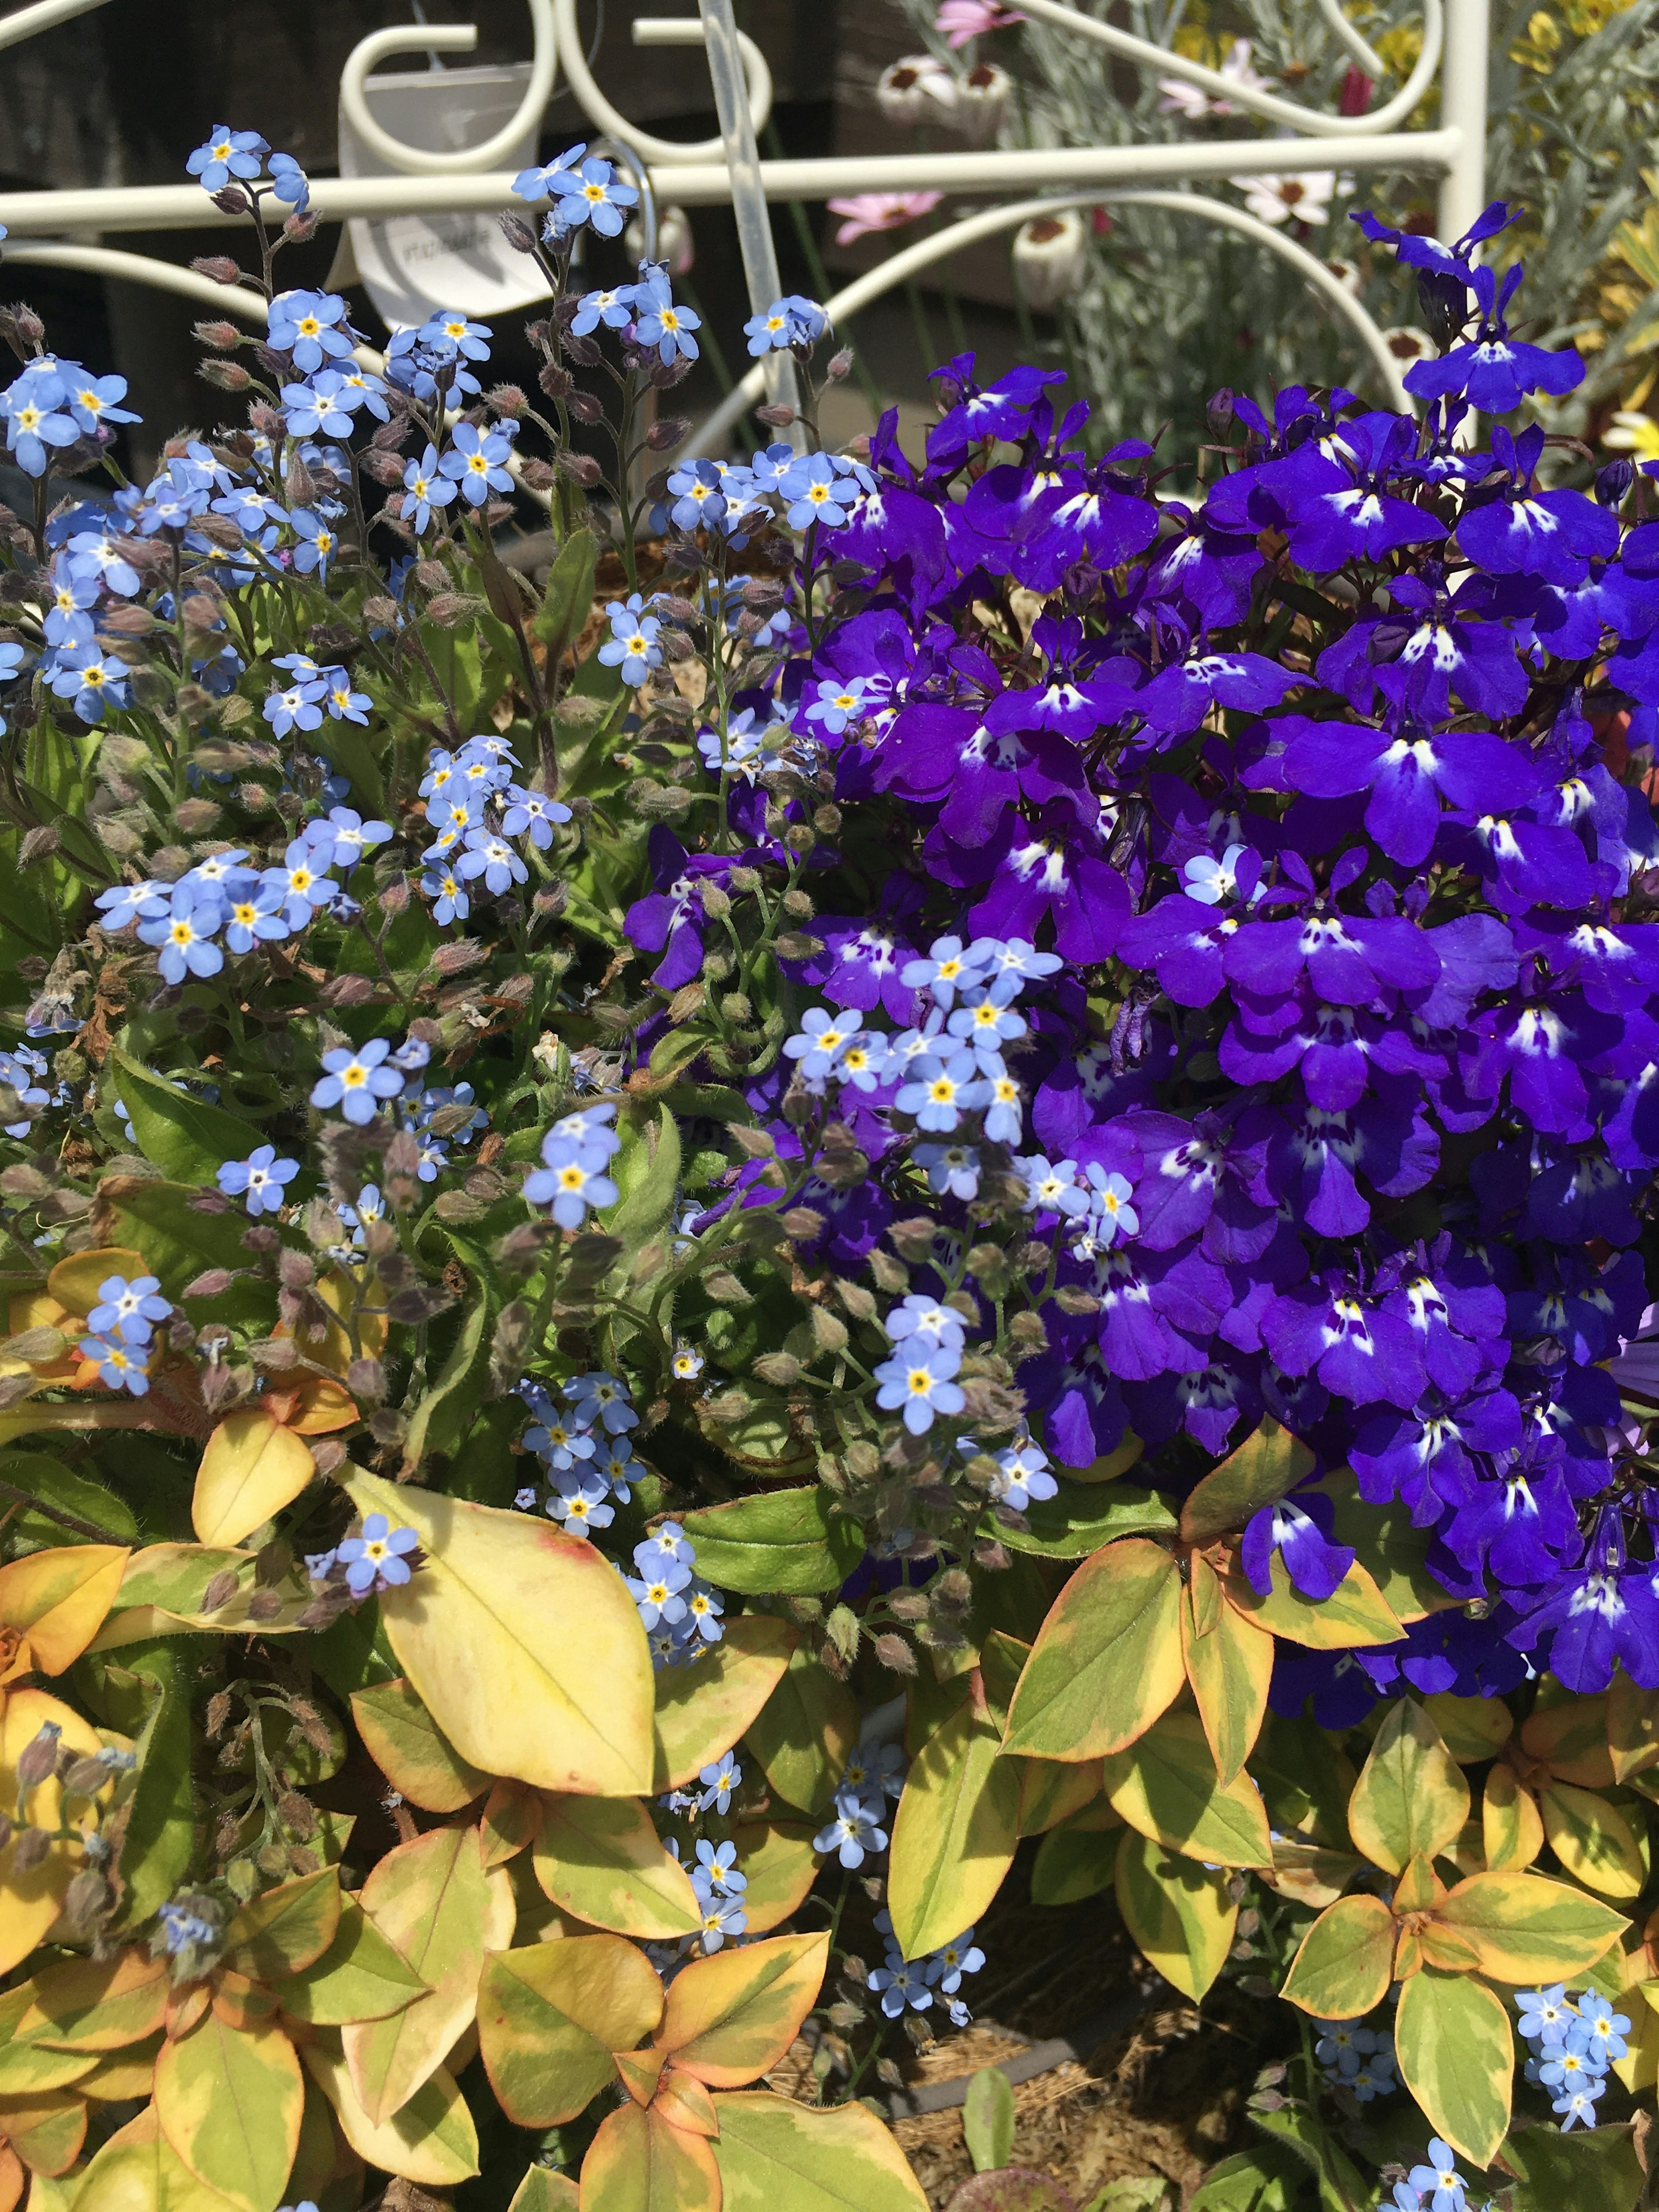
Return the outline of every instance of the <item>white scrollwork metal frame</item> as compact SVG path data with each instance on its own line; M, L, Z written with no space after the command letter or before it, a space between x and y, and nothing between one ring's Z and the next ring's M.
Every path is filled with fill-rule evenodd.
M418 51L463 53L477 47L476 26L411 24L373 33L351 52L341 76L340 106L361 139L395 173L388 176L311 179L313 205L325 220L514 208L511 170L492 168L539 118L562 70L579 106L653 204L669 194L683 205L733 204L751 306L763 308L779 290L767 205L775 200L818 201L845 193L923 189L988 196L1041 192L973 212L898 252L826 301L832 320L847 317L967 245L1067 207L1144 206L1246 235L1285 260L1349 327L1395 407L1408 407L1399 367L1373 319L1323 263L1288 236L1231 204L1192 189L1201 183L1311 167L1415 173L1439 179L1439 232L1449 239L1465 230L1483 205L1489 0L1424 0L1422 52L1406 84L1384 105L1361 117L1332 116L1249 86L1120 29L1063 0L1018 0L1024 15L1252 112L1287 134L1260 140L761 161L756 141L771 111L774 83L763 53L735 24L731 0L699 0L699 17L635 17L631 29L636 46L700 46L708 58L720 136L692 144L661 139L631 123L609 101L592 75L581 40L575 0L527 0L532 35L532 70L518 112L481 145L444 153L411 147L391 136L373 117L363 88L371 70L392 55ZM260 323L264 302L159 258L85 241L84 234L230 224L195 185L0 193L7 258L147 284ZM701 448L722 440L760 397L789 398L793 364L775 358L750 372L697 432ZM105 0L37 0L0 18L0 51L108 2ZM1384 66L1334 0L1316 0L1334 33L1365 73L1380 81ZM1401 129L1439 77L1441 125L1433 131Z

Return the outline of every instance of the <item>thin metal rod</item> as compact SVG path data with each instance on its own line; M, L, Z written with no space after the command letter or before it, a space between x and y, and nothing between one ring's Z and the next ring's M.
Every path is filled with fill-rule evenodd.
M21 9L0 19L0 49L4 49L105 4L106 0L37 0L35 4Z
M754 124L751 120L732 0L699 0L706 54L724 146L732 198L751 314L761 315L780 295L781 283ZM800 395L795 362L788 353L770 352L763 357L760 377L769 402L798 408ZM790 441L797 451L805 451L805 438L799 424L791 425Z
M471 52L477 45L477 26L399 26L371 33L350 51L341 73L338 103L354 131L368 149L398 173L429 176L477 173L510 155L527 132L537 128L555 86L558 63L558 41L550 0L527 0L532 24L533 57L531 75L517 111L505 125L476 146L441 153L415 147L396 138L378 122L368 104L364 82L372 67L392 54L411 52Z
M1463 144L1460 131L1443 130L1382 137L1313 141L1289 138L1099 148L1065 148L760 161L761 182L769 201L820 201L845 192L932 188L948 193L1029 191L1040 184L1073 189L1277 173L1314 167L1444 176L1455 167ZM198 186L168 185L0 193L0 218L14 237L55 235L75 230L118 231L234 228L246 218L222 215ZM497 171L473 177L311 178L312 204L325 222L460 210L495 211L523 206L512 193L513 172ZM722 204L730 199L730 179L723 161L653 167L657 191L684 206Z
M1399 410L1412 411L1399 363L1389 352L1374 320L1322 262L1278 231L1241 210L1193 194L1168 191L1099 191L1050 196L982 211L895 254L824 303L832 322L855 314L874 300L961 247L1059 210L1098 204L1143 206L1207 221L1253 240L1287 261L1352 328ZM759 370L752 370L694 432L684 450L695 453L715 452L745 410L761 395Z
M1486 200L1486 143L1490 33L1490 0L1456 0L1449 17L1449 34L1441 88L1443 123L1455 131L1459 149L1441 185L1438 211L1439 235L1449 242L1460 237L1480 213Z
M267 322L267 305L259 295L239 285L224 286L192 270L156 258L110 248L56 241L8 240L3 249L4 265L40 265L68 269L113 280L129 282L170 292L261 327Z
M561 55L570 87L584 112L599 131L628 138L653 164L665 167L721 161L725 149L722 137L693 143L665 140L647 131L622 114L605 97L593 76L582 47L577 16L577 0L554 0ZM750 112L755 130L763 128L772 108L773 81L764 54L746 33L738 33L737 40L744 58ZM655 43L652 27L659 19L647 17L635 44ZM683 198L675 188L665 197ZM688 26L701 34L701 23Z
M1024 14L1043 24L1087 38L1144 68L1194 84L1216 97L1290 129L1317 137L1345 137L1378 135L1410 115L1433 81L1440 58L1444 28L1442 0L1425 0L1422 52L1405 86L1384 106L1363 117L1329 116L1243 84L1238 81L1063 4L1063 0L1034 0ZM1454 13L1468 0L1451 0Z

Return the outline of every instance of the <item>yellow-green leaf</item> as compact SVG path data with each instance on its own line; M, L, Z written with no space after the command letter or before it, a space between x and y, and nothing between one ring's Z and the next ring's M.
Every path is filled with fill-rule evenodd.
M297 2021L313 2027L336 2027L389 2016L426 1993L428 1986L380 1929L356 1897L342 1894L337 1930L327 1949L309 1967L283 1978L276 1992L283 2012Z
M1611 1786L1616 1778L1607 1738L1607 1700L1603 1695L1571 1697L1556 1704L1535 1707L1521 1728L1522 1747L1531 1759L1547 1762L1554 1778L1593 1790Z
M84 1861L80 1841L53 1840L44 1856L19 1873L15 1863L22 1832L15 1830L0 1849L0 1894L5 1904L0 1913L0 1975L21 1964L52 1928L70 1882ZM0 1808L15 1814L17 1798L16 1765L21 1753L46 1725L60 1729L60 1749L90 1755L102 1748L98 1736L72 1708L42 1690L13 1687L0 1691ZM52 1833L70 1815L84 1819L87 1808L80 1801L65 1801L62 1784L53 1777L37 1784L28 1801L31 1823Z
M1498 1996L1478 1980L1426 1967L1405 1981L1395 2019L1395 2050L1402 2081L1437 2134L1479 2167L1488 2166L1508 2130L1515 2052L1508 2014Z
M241 1407L226 1415L209 1438L198 1469L191 1504L191 1522L198 1538L204 1544L236 1546L301 1494L317 1473L314 1458L306 1441L263 1407Z
M776 1688L800 1639L799 1632L776 1618L757 1613L727 1620L721 1638L689 1667L665 1668L656 1675L656 1701L653 1711L653 1793L659 1794L684 1784L739 1741Z
M750 1937L770 1931L799 1909L809 1893L822 1863L812 1847L813 1827L810 1822L785 1824L764 1820L743 1820L733 1830L739 1866L747 1881L741 1899Z
M1047 1907L1079 1902L1109 1887L1115 1877L1118 1841L1125 1823L1102 1796L1044 1834L1032 1865L1030 1885L1032 1902Z
M0 2135L34 2175L54 2178L66 2172L78 2157L87 2133L87 2108L82 2098L63 2090L37 2091L27 2098L0 2099Z
M100 2062L95 2052L58 2050L43 2044L19 2042L17 2027L33 2002L33 1985L27 1983L0 1995L0 2098L21 2097L66 2086L91 2073Z
M28 1668L52 1677L61 1674L88 1648L115 1601L130 1553L126 1547L100 1545L56 1546L21 1557L0 1569L0 1648L5 1644L5 1631L14 1632L21 1647L9 1671L19 1673ZM0 1656L0 1679L8 1671L4 1656Z
M980 1918L1012 1865L1018 1838L1020 1774L1017 1763L1002 1756L998 1730L975 1674L970 1677L970 1693L932 1735L911 1764L892 1826L887 1899L896 1938L906 1958L919 1958Z
M1424 1709L1412 1698L1400 1698L1386 1713L1349 1802L1347 1819L1354 1846L1386 1871L1399 1874L1413 1856L1434 1857L1456 1838L1469 1814L1471 1796L1462 1774Z
M782 2057L818 1995L829 1956L827 1932L773 1938L716 1954L684 1967L671 1984L654 2044L668 2054L676 2068L712 2087L737 2087L757 2078Z
M398 1793L424 1810L446 1814L460 1809L487 1790L491 1778L459 1756L408 1681L400 1676L352 1693L352 1714L368 1751Z
M1635 1898L1645 1886L1647 1872L1638 1838L1620 1808L1588 1790L1557 1781L1539 1791L1539 1807L1548 1842L1565 1870L1578 1882L1606 1897Z
M1241 1572L1228 1577L1227 1592L1230 1601L1261 1627L1306 1648L1326 1650L1361 1648L1401 1640L1407 1632L1366 1569L1356 1560L1336 1590L1328 1598L1317 1601L1304 1596L1291 1583L1281 1553L1274 1552L1270 1565L1271 1593L1261 1597Z
M781 2096L765 2092L717 2095L714 2100L721 2130L714 2147L723 2186L723 2212L924 2212L928 2201L893 2136L867 2107L854 2101L828 2111L811 2110Z
M593 1926L646 1939L664 1940L694 1933L702 1927L702 1912L684 1869L665 1850L645 1807L635 1798L559 1796L548 1799L542 1830L534 1846L535 1875L545 1895L563 1911Z
M1183 1541L1201 1545L1230 1530L1242 1528L1255 1510L1282 1498L1314 1468L1315 1454L1272 1418L1267 1418L1249 1437L1196 1485L1182 1505L1180 1527Z
M613 2051L630 2050L657 2027L664 1996L659 1978L637 1947L616 1935L564 1937L495 1954L487 1962L477 1999L480 2051L495 2096L509 2118L522 2126L548 2128L573 2119L614 2079Z
M1437 1917L1469 1937L1476 1945L1482 1973L1501 1982L1520 1985L1567 1980L1581 1975L1598 1960L1630 1923L1613 1908L1563 1883L1527 1872L1491 1872L1471 1875L1457 1884L1438 1906Z
M231 2212L231 2200L204 2185L187 2168L166 2138L152 2104L106 2140L73 2187L75 2212ZM31 2195L29 2212L39 2212L46 2201L38 2190Z
M1077 1764L1026 1758L1018 1762L1020 1770L1019 1831L1021 1837L1045 1833L1073 1816L1100 1794L1103 1775L1095 1761Z
M1082 1563L1050 1608L1018 1683L1009 1716L1006 1747L1011 1752L1078 1762L1096 1758L1133 1742L1172 1702L1184 1680L1180 1630L1182 1585L1179 1567L1168 1552L1150 1541L1133 1537L1107 1547Z
M401 2111L378 2126L369 2121L356 2097L344 2059L329 2043L319 2040L304 2045L305 2065L331 2105L347 2142L366 2163L427 2188L448 2188L479 2172L477 2135L468 2107L448 2070L439 2065Z
M1607 1741L1616 1779L1621 1783L1659 1764L1659 1690L1642 1689L1621 1668L1615 1675L1607 1692L1606 1711Z
M356 2095L371 2124L378 2126L396 2114L441 2063L473 2018L484 1952L509 1943L515 1917L510 1880L505 1870L484 1871L476 1828L435 1828L392 1850L378 1862L363 1885L360 1899L385 1936L428 1986L428 1992L391 2015L344 2027L341 2038Z
M551 1790L633 1795L652 1787L654 1680L638 1613L614 1569L590 1544L564 1536L544 1522L354 1473L345 1485L358 1510L416 1529L427 1560L408 1584L381 1595L380 1613L398 1662L443 1733L463 1759L490 1774L512 1777Z
M507 2212L579 2212L579 2191L576 2182L544 2166L533 2166L527 2170L507 2209Z
M234 2029L211 2005L193 2028L179 2040L163 2044L156 2063L155 2096L158 2118L172 2148L197 2179L248 2212L275 2212L295 2154L304 2098L303 2078L292 2045L281 2030L269 2023Z
M1474 1764L1488 1759L1512 1735L1515 1722L1500 1698L1439 1692L1425 1697L1423 1705L1453 1757L1461 1764Z
M339 1924L341 1900L337 1868L326 1866L313 1874L301 1876L258 1897L236 1912L226 1930L225 1963L234 1971L256 1979L271 1981L304 1970L321 1957L331 1942Z
M1285 1998L1317 2018L1341 2019L1359 2018L1380 2002L1389 1987L1395 1945L1395 1920L1387 1903L1374 1895L1340 1898L1307 1929L1280 1993Z
M673 2126L655 2112L630 2100L603 2120L583 2162L580 2195L581 2212L720 2212L720 2181L712 2148L703 2137Z
M1500 1760L1491 1766L1484 1785L1481 1814L1482 1850L1486 1869L1494 1871L1520 1870L1534 1863L1544 1844L1543 1825L1533 1792L1521 1784L1515 1768Z
M169 1982L164 1960L152 1960L144 1950L135 1946L101 1960L76 1957L44 1969L28 1986L33 2000L19 2019L16 2033L21 2042L90 2053L118 2049L143 2039L163 2023Z
M1233 1938L1238 1912L1224 1869L1206 1868L1130 1829L1119 1840L1115 1869L1117 1902L1127 1929L1138 1948L1172 1984L1196 2002L1200 2001L1224 1965Z
M1155 1722L1137 1743L1103 1761L1104 1795L1130 1827L1184 1856L1231 1866L1271 1866L1273 1852L1269 1826L1261 1796L1244 1775L1223 1786L1199 1717L1194 1712L1176 1711Z
M1182 1592L1182 1636L1185 1669L1222 1784L1230 1784L1240 1771L1257 1741L1267 1711L1274 1651L1273 1638L1224 1601L1214 1607L1212 1625L1202 1634L1194 1610L1194 1589Z
M860 1711L851 1690L824 1668L816 1645L805 1640L791 1654L786 1671L746 1731L744 1739L774 1792L788 1804L811 1814L828 1802L859 1740Z

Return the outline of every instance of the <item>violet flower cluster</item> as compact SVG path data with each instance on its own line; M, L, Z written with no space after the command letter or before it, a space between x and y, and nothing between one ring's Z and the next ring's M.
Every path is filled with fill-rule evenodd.
M1470 259L1506 218L1497 208L1451 250L1388 234L1438 297L1450 350L1411 372L1421 421L1301 387L1217 409L1236 435L1220 473L1195 497L1156 496L1152 447L1130 441L1091 461L1054 372L1021 367L982 389L966 355L937 374L945 410L915 466L885 421L872 454L878 477L835 537L843 611L782 672L794 738L829 766L838 811L897 800L918 844L860 913L820 892L812 951L785 968L821 1000L748 1094L785 1158L800 1152L786 1091L826 1091L872 1172L843 1186L808 1185L823 1260L850 1273L920 1198L960 1252L988 1170L1019 1176L1048 1276L1030 1282L1047 1340L1018 1382L1047 1459L1080 1470L1138 1435L1154 1481L1185 1482L1176 1439L1218 1456L1270 1414L1313 1447L1310 1483L1250 1523L1242 1565L1264 1591L1276 1555L1306 1595L1328 1596L1349 1567L1322 1477L1351 1467L1363 1498L1408 1518L1446 1601L1398 1644L1352 1656L1281 1652L1274 1702L1339 1726L1388 1688L1499 1692L1545 1665L1574 1689L1601 1688L1619 1659L1640 1683L1659 1683L1653 1512L1608 1369L1649 1306L1638 1237L1659 1155L1659 831L1635 775L1621 781L1609 732L1641 763L1659 711L1659 533L1622 462L1583 489L1540 485L1546 434L1478 420L1577 380L1581 365L1509 335L1515 287ZM665 989L699 974L712 884L729 900L800 811L758 789L747 854L699 854L653 830L660 892L627 917ZM950 1405L957 1339L946 1326L883 1372L882 1400L917 1431ZM942 1296L947 1276L924 1265L917 1297ZM1024 629L1016 593L1045 601Z

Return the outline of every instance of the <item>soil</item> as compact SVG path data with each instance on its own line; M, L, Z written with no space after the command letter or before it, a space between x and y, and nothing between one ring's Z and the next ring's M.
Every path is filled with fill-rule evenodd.
M1016 2129L1012 2162L1049 2174L1083 2207L1109 2182L1158 2175L1170 2183L1171 2203L1183 2208L1206 2170L1252 2136L1244 2107L1261 2068L1293 2049L1296 2033L1286 2008L1221 1981L1197 2007L1152 1975L1126 1935L1109 1891L1079 1905L1046 1909L1029 1903L1029 1844L976 1934L988 1965L963 1991L976 2017L971 2028L943 2035L933 2051L904 2067L908 2085L951 2079L1011 2057L1029 2044L1073 2033L1131 1984L1155 1981L1162 1991L1133 2024L1085 2056L1014 2087ZM936 2208L971 2173L959 2108L896 2119L893 2130Z

